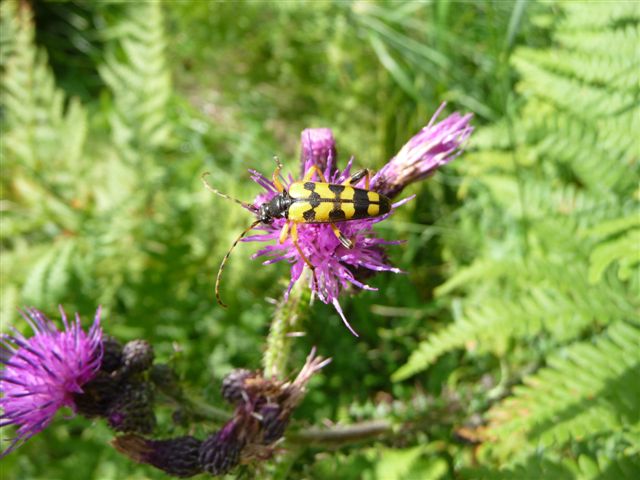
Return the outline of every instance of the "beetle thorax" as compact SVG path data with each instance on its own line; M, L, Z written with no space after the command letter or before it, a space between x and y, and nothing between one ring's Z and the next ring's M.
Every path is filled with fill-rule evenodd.
M271 224L275 218L287 218L288 209L291 203L291 198L286 191L279 194L269 201L260 205L258 214L260 222L267 224Z

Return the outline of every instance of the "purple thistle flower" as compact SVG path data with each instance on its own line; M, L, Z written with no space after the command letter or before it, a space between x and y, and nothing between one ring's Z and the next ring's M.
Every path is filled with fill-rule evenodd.
M456 112L437 124L433 124L446 105L444 102L432 117L428 125L415 135L402 148L372 179L372 189L391 198L395 197L409 184L432 175L440 167L450 162L462 153L461 147L473 131L473 127L469 124L472 114L467 114L463 116Z
M0 407L2 411L0 418L0 427L14 425L18 427L16 434L10 445L0 456L5 456L19 445L48 426L59 409L66 406L76 410L73 394L82 393L82 387L96 375L100 368L102 357L102 331L100 325L100 307L96 313L93 324L87 333L82 330L78 313L74 321L68 322L65 314L61 307L59 307L65 329L61 332L43 313L33 308L21 313L34 332L34 336L27 338L15 329L11 329L14 335L0 334L1 354L0 362L4 367L0 374Z
M334 136L332 130L328 128L313 128L304 130L301 134L301 177L303 177L308 167L315 164L320 170L325 171L329 161L335 162L337 155Z
M264 265L287 260L291 265L291 279L285 294L286 299L295 283L301 278L306 264L305 257L313 267L314 273L306 278L314 295L326 304L332 304L351 333L358 336L346 319L338 300L341 291L352 286L367 290L378 290L363 282L370 272L388 271L400 274L399 269L388 264L385 247L402 241L387 241L377 237L372 226L384 220L393 213L396 208L413 198L409 197L393 204L389 213L377 217L345 221L336 223L342 235L351 241L353 248L344 247L328 223L301 223L297 225L298 250L289 234L283 243L278 242L287 219L274 217L270 223L256 221L247 231L254 228L261 229L264 233L248 237L243 240L269 243L252 257L269 256ZM460 147L474 129L468 124L472 114L463 115L454 113L438 124L433 124L444 107L444 102L426 127L411 139L371 180L370 189L391 198L397 196L408 184L425 178L435 172L437 168L449 162L461 153ZM328 183L339 184L350 178L353 157L342 171L337 168L335 140L330 129L305 129L301 134L302 150L302 177L314 167L320 168ZM253 180L266 191L256 197L252 205L238 202L254 214L260 211L260 206L270 203L280 193L271 179L254 170L249 170ZM295 179L290 175L280 179L287 191ZM364 177L356 186L363 189L365 182Z
M378 290L358 280L354 274L355 269L364 268L375 271L390 271L398 274L400 270L388 264L382 246L401 243L397 241L388 241L376 237L372 228L374 224L383 221L400 205L409 199L392 204L392 209L390 213L377 217L338 223L338 227L345 236L353 242L353 248L349 249L343 246L332 230L329 224L302 223L298 225L298 244L303 253L315 269L315 279L309 276L308 282L313 293L324 303L333 305L347 327L354 335L358 336L345 317L338 300L340 292L351 285L367 290ZM280 245L278 237L287 219L275 219L271 224L258 226L266 233L248 237L246 241L269 242L267 246L257 252L253 258L267 256L272 257L265 261L265 265L284 260L291 264L291 280L285 294L285 299L289 294L292 287L301 277L306 263L294 245L290 236ZM344 182L351 174L352 159L350 160L344 170L340 171L334 167L333 155L329 155L325 162L326 166L323 173L328 182L338 184ZM271 180L258 172L250 170L253 180L267 190L255 199L254 205L259 205L273 199L278 193ZM322 164L317 157L311 156L304 161L304 173L314 165ZM330 152L334 150L332 145L324 149L304 147L305 151L318 152ZM284 181L285 189L295 180L290 176ZM326 138L333 142L333 136ZM307 139L314 137L308 134Z

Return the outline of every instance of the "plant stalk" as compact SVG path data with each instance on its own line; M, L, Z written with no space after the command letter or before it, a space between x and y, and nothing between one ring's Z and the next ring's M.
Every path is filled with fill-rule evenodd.
M287 373L286 369L293 337L290 335L298 324L301 317L308 307L308 288L303 276L293 286L287 300L283 299L277 304L266 341L266 350L263 357L263 366L265 378L285 379Z

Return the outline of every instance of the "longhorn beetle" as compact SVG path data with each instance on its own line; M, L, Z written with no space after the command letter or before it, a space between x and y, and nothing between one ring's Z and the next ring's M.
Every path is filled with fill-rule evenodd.
M307 171L302 180L291 183L287 191L280 180L282 165L276 157L276 168L272 176L272 182L279 193L271 200L263 203L257 207L229 196L212 187L205 178L210 172L205 172L201 178L205 187L211 192L241 205L257 215L257 219L237 237L221 262L216 278L215 293L217 301L221 306L227 307L220 299L219 289L222 273L232 251L241 239L251 230L260 224L272 224L275 218L283 218L287 220L282 228L279 241L282 245L290 235L293 244L306 264L311 269L315 283L315 268L302 251L298 243L297 225L301 223L310 224L326 223L330 225L334 233L342 245L349 249L353 248L353 243L339 229L336 223L380 216L390 212L391 202L386 196L370 190L370 171L366 169L360 170L340 184L328 183L320 169L314 165ZM365 189L357 188L352 185L365 178ZM314 174L318 176L320 182L312 181Z

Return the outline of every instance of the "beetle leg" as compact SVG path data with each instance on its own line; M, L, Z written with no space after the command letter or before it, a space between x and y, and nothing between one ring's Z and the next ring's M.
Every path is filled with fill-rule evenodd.
M352 186L356 184L364 177L365 179L365 189L369 191L370 185L370 181L371 173L368 169L364 169L357 172L353 175L344 181L343 184L344 185Z
M289 221L286 221L281 231L279 239L279 243L282 244L285 242L288 236L290 223Z
M312 165L309 169L304 176L302 181L304 182L311 181L312 178L314 173L317 173L318 177L322 183L327 183L327 181L319 167L315 166L317 165Z
M280 172L283 166L282 165L278 158L279 157L273 157L276 162L276 168L273 174L272 179L274 185L279 193L282 193L285 189L284 187L280 181L279 176L280 176Z
M317 285L318 285L314 266L304 254L298 243L297 223L291 221L291 226L290 230L292 242L303 260L310 269L312 273L313 281L317 291Z
M330 225L334 233L340 242L344 247L348 249L352 249L354 247L353 242L344 235L334 223L330 223Z

